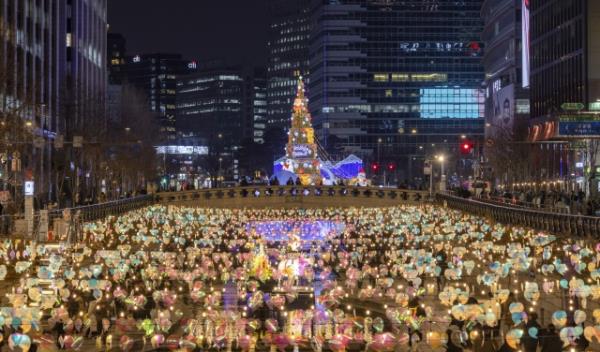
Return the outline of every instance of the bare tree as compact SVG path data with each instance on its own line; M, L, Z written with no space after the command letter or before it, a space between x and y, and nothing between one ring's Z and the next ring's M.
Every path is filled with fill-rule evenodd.
M526 134L526 127L523 123L518 123L513 130L506 129L499 126L488 125L488 129L491 133L486 143L485 152L492 172L491 179L508 184L529 179L531 174L530 155L531 145L523 141Z

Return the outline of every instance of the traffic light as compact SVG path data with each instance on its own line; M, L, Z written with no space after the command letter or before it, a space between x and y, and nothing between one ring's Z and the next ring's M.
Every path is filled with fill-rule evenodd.
M372 162L371 167L373 173L377 173L379 170L379 164L377 163L373 163Z
M471 154L472 151L474 146L473 147L473 143L470 141L463 141L461 144L460 149L462 154L466 155Z
M395 171L396 167L396 164L392 162L391 162L387 164L388 171L392 172Z

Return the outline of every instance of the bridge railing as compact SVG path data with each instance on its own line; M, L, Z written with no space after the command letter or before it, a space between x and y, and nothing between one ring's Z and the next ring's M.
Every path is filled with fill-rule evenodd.
M446 205L451 208L467 212L472 214L490 218L501 223L528 227L561 235L568 235L582 237L596 237L600 236L600 217L594 217L554 213L544 211L493 204L442 193L438 193L436 196L437 201Z
M232 205L253 205L252 200L258 201L277 200L289 201L290 203L322 199L351 200L380 200L393 202L422 203L428 201L428 193L423 191L370 187L316 186L251 186L245 187L206 189L176 192L163 192L156 195L157 201L162 204L175 203L195 203L201 205L219 203L225 204L230 200ZM360 202L356 202L357 206L361 206Z
M83 221L93 221L112 215L119 215L129 211L139 209L155 203L156 199L153 195L143 195L140 196L102 203L72 208L69 208L70 216L78 216ZM57 217L63 217L65 209L58 209L50 212L49 214L50 218Z

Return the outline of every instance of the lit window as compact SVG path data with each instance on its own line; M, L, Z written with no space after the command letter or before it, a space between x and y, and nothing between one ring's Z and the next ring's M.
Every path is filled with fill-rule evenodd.
M373 75L373 80L376 82L388 82L389 80L389 74L385 73L377 73Z
M404 82L409 81L409 77L410 78L408 74L400 73L394 73L390 76L392 76L392 81L395 82Z

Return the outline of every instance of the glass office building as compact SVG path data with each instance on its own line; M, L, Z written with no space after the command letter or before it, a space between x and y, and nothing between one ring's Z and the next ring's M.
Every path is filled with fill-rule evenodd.
M217 143L222 144L224 149L231 150L240 144L243 136L243 129L245 117L244 110L244 104L245 84L242 72L236 69L211 69L202 71L180 78L177 83L177 129L181 137L187 138L196 137L208 140L211 146Z
M533 0L530 7L531 25L531 115L532 119L549 118L562 112L561 105L567 102L582 103L588 108L595 108L594 103L600 102L600 70L597 63L600 59L600 45L597 37L600 32L600 1L594 0L549 0L542 2Z
M267 76L268 81L267 92L267 128L289 129L291 110L296 93L298 76L307 76L309 63L308 50L308 41L310 33L308 14L308 0L268 0L270 17L268 47L269 52Z
M179 77L195 72L198 64L194 61L187 61L179 54L160 53L137 55L127 57L124 72L125 77L124 81L143 91L147 96L150 108L158 117L160 126L161 136L163 139L174 140L178 138L176 127L176 117L177 81Z
M420 175L420 165L437 154L446 154L459 165L459 146L463 140L470 140L476 145L483 137L485 96L482 87L484 76L482 63L483 47L481 40L482 23L480 17L482 0L451 1L341 0L314 0L311 7L310 74L309 94L311 111L320 141L334 159L353 152L369 162L392 163L397 164L398 179L409 179Z

